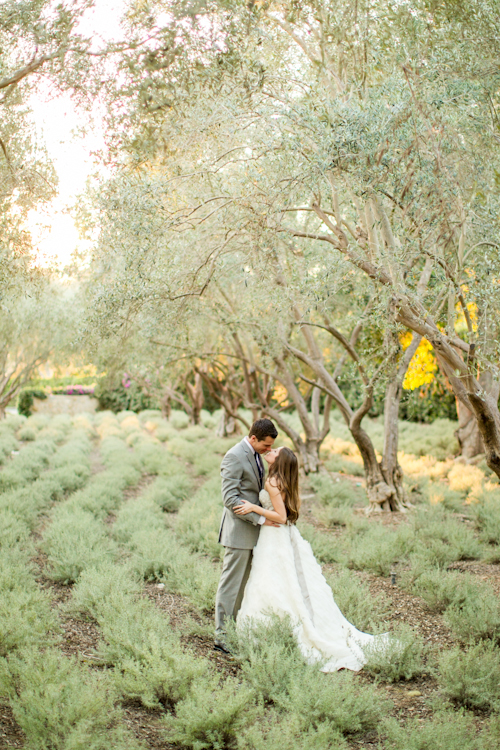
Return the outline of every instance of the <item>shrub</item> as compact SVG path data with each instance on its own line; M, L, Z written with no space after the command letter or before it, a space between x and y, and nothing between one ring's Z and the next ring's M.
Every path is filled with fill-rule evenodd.
M411 570L402 576L402 583L404 587L424 600L431 611L438 612L444 612L452 603L461 607L469 596L471 591L475 589L476 585L472 577L466 574L453 571L447 572L440 569L426 567L426 561L418 557L412 560L413 564Z
M212 612L220 573L207 560L194 554L180 544L171 531L160 529L143 529L134 534L127 546L134 552L132 560L135 570L145 579L163 582L170 591L184 595L196 606Z
M351 507L364 499L364 494L361 488L357 488L349 481L335 481L322 474L309 477L309 483L316 494L324 505L330 504L336 506L344 506Z
M280 618L274 613L265 622L260 620L248 621L237 627L228 625L228 639L232 652L240 662L243 675L253 688L260 700L271 701L279 705L285 702L293 682L300 683L304 674L308 667L298 647L292 623L289 618Z
M4 463L5 459L11 455L12 451L16 450L18 446L17 440L10 429L2 429L0 432L0 465Z
M318 532L312 525L300 520L298 524L298 528L302 536L310 543L315 556L319 562L328 563L338 562L345 563L345 555L340 546L339 541L336 537L327 533Z
M222 508L222 503L220 497L220 480L218 477L207 481L190 499L184 502L179 511L175 528L176 533L193 551L205 553L217 559L223 555L223 549L218 542L218 532Z
M170 425L176 430L181 430L187 428L189 424L189 418L185 412L177 410L172 410L169 421Z
M419 456L430 455L440 461L457 454L459 447L454 433L457 428L457 422L447 419L435 419L429 424L425 425L421 424L417 431L412 423L399 421L400 435L399 444L400 450ZM456 410L453 397L452 395L453 406Z
M193 442L209 437L210 433L203 426L197 425L191 425L183 430L183 439Z
M147 438L140 432L139 439L134 443L135 451L135 456L143 472L156 475L166 473L168 470L167 463L173 459L166 451L165 447L156 442L152 442L151 438Z
M26 388L21 391L18 398L17 406L19 414L28 417L31 415L31 411L34 401L34 397L43 400L47 398L47 394L43 390Z
M337 526L347 526L352 517L352 510L348 507L343 506L339 507L327 505L320 508L316 514L319 521L327 528L333 528Z
M193 464L193 472L196 477L206 476L212 474L216 474L218 478L220 474L220 467L221 461L220 456L204 452L200 452L194 457Z
M48 555L48 566L47 575L54 580L64 583L70 583L76 581L81 572L88 567L95 567L105 562L111 562L116 556L116 547L107 536L104 528L91 514L77 507L58 506L52 515L52 521L45 532L43 540L43 549Z
M412 527L416 540L414 550L422 557L426 557L431 565L444 567L453 561L471 559L479 559L482 553L481 546L475 538L472 530L466 527L464 523L449 517L444 509L440 506L426 507L418 509L412 520Z
M406 626L402 626L385 637L381 637L362 647L367 660L364 668L365 672L384 682L397 682L403 680L410 680L424 672L424 666L422 658L423 646L422 639Z
M358 463L350 460L345 457L338 454L333 454L329 460L325 462L325 467L329 472L342 473L360 477L364 477L364 467L362 463Z
M416 719L401 724L394 719L385 722L381 733L385 736L384 748L390 750L437 750L479 750L480 746L476 739L476 732L472 718L458 712L448 712L440 714L425 722L421 722Z
M326 675L314 667L309 667L302 676L300 681L294 681L290 684L288 696L281 703L281 707L300 716L303 729L318 728L326 722L343 734L353 734L374 729L388 711L391 704L379 695L373 686L360 685L354 674L343 671Z
M464 640L475 640L485 638L491 638L496 640L500 639L500 603L493 589L488 584L483 584L470 587L464 600L453 602L447 609L444 615L445 621L456 634Z
M3 510L0 515L0 549L3 549L20 545L25 545L30 536L30 528L28 524L23 521L10 510Z
M22 441L33 441L37 439L38 432L35 428L29 425L25 425L21 427L18 433L18 439Z
M284 715L273 715L259 718L257 722L242 733L238 738L238 750L323 750L330 748L337 750L347 750L348 746L346 741L339 731L328 722L320 723L317 728L311 727L307 730L303 729L300 718L295 714L288 713Z
M37 440L35 443L29 444L23 447L17 456L14 457L3 470L0 475L0 491L14 487L22 486L36 479L48 466L49 458L56 450L56 445L53 441L43 440Z
M97 620L104 610L112 608L117 610L130 605L130 598L142 591L142 586L138 577L130 566L106 565L102 567L90 567L83 571L73 589L71 598L65 607L68 612L79 615L90 615L93 619Z
M156 478L152 484L147 487L142 496L145 500L156 504L165 511L169 512L173 512L177 511L182 501L188 497L192 490L193 483L190 477L184 474L179 474L167 478L162 476Z
M383 594L372 596L368 586L357 578L350 570L343 570L339 572L324 575L332 589L335 601L343 614L356 628L364 632L380 633L385 629L383 618L388 614L390 603Z
M199 446L186 440L182 437L174 437L169 441L168 446L169 451L176 456L186 462L193 464L199 453Z
M187 696L194 682L200 680L207 671L207 662L181 650L178 639L171 629L167 618L149 602L142 600L129 600L127 607L104 603L98 618L103 638L99 648L99 654L106 663L115 666L113 681L117 690L127 699L140 700L145 706L154 707L160 704L172 706Z
M112 528L113 537L121 544L126 544L130 542L138 532L141 529L151 528L152 532L155 528L160 528L164 526L164 518L160 507L155 503L140 496L138 499L133 499L124 504L120 509ZM140 516L140 526L137 525Z
M41 750L97 750L139 750L139 744L124 726L115 726L121 715L114 706L114 695L106 675L93 673L81 668L76 659L66 657L54 650L47 649L43 652L32 651L8 662L15 688L11 691L10 702L15 719L25 734L29 746Z
M57 619L51 609L49 597L37 585L32 574L33 571L25 555L14 550L3 550L0 554L0 656L4 656L15 650L45 643L49 632L57 630Z
M389 575L392 565L404 555L413 542L411 531L406 525L402 526L395 532L380 524L371 524L362 534L354 534L348 538L346 551L347 557L347 565L351 568L359 570L368 570L376 575L383 576Z
M234 742L243 729L255 716L252 691L238 684L235 679L229 678L220 684L219 678L215 678L194 684L189 695L177 705L175 718L168 718L165 722L170 731L169 740L194 750L221 750Z
M475 521L477 527L480 531L480 536L482 540L490 544L500 545L500 507L498 499L489 498L489 500L481 501L477 504L470 507L470 511Z
M500 707L500 651L492 642L482 642L471 646L465 652L458 648L445 651L440 658L438 679L440 687L446 696L468 707L498 711Z
M170 591L183 594L197 606L210 611L213 607L219 572L207 560L194 554L181 544L171 530L165 527L165 519L158 505L145 499L137 499L128 503L120 510L113 529L114 536L132 553L131 561L136 572L146 579L164 582Z

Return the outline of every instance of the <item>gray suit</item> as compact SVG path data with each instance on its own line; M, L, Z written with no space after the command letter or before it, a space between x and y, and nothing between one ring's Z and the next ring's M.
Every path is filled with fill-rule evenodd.
M219 542L226 547L222 571L216 598L216 641L223 642L225 631L224 623L227 618L235 618L240 608L251 567L253 549L259 538L261 516L255 513L250 513L244 516L237 516L232 509L244 500L260 505L259 492L262 487L255 456L248 442L244 439L226 453L221 465L222 493L224 508L219 533Z

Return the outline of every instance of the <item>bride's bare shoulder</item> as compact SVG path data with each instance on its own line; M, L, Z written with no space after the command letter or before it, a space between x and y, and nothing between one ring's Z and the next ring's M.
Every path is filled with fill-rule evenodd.
M276 480L274 477L266 479L265 488L271 497L276 496L281 496L281 492Z

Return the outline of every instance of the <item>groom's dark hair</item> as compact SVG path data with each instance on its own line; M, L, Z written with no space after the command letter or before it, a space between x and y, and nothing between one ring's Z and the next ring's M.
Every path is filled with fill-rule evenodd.
M275 426L271 420L264 418L255 421L252 425L249 433L249 437L255 435L258 440L261 441L267 437L271 437L275 440L278 435L278 432Z

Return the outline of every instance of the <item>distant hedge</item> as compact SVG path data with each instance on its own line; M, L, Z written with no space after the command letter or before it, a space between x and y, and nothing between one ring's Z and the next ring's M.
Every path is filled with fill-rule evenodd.
M47 398L46 392L40 389L31 389L27 388L22 390L19 395L18 400L17 407L19 414L29 417L31 414L34 398L42 399L42 400Z

